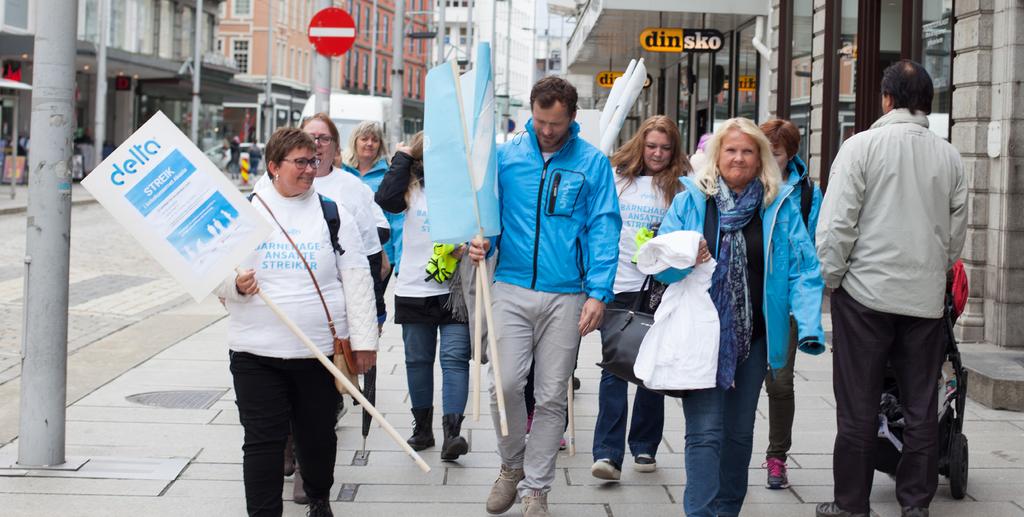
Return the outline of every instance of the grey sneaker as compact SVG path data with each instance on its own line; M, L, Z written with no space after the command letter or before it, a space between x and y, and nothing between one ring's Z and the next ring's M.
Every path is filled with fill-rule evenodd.
M539 491L533 491L532 495L524 496L522 498L523 517L551 517L548 508L546 494Z
M834 502L828 502L826 503L820 503L816 508L816 517L869 517L869 513L851 512L843 510Z
M925 507L903 507L901 510L901 517L929 517L929 509Z
M491 490L486 503L486 510L489 514L496 515L507 512L514 504L516 499L518 482L522 480L525 476L522 468L511 469L505 465L501 465L500 473Z
M617 464L612 460L607 458L598 459L592 466L591 469L592 476L599 479L611 481L616 481L620 480L621 474L621 466Z
M638 454L634 459L634 471L645 473L655 472L657 469L657 464L655 458L649 454Z

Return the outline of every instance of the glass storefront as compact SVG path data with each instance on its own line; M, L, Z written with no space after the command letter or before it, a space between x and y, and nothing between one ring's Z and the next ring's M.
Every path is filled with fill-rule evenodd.
M805 163L809 163L810 154L812 69L813 19L813 0L797 0L793 2L792 45L790 67L790 119L799 129L801 137L799 153Z
M753 44L753 40L755 33L755 24L749 24L738 31L735 79L735 93L734 98L735 102L734 117L745 117L756 121L758 117L758 96L757 91L758 81L759 55Z
M953 0L923 0L922 35L922 64L932 77L934 92L932 112L929 118L929 128L941 137L949 139L950 133L952 89Z

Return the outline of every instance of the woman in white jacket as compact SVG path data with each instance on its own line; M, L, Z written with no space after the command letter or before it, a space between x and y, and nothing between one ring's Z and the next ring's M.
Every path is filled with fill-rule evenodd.
M334 353L334 337L351 340L356 374L364 372L376 363L377 331L373 284L366 256L359 252L344 253L344 249L363 250L355 223L332 202L311 190L317 165L314 141L299 129L286 128L276 131L266 146L266 163L274 185L255 194L252 204L276 230L242 262L243 272L225 282L219 290L229 312L230 367L243 431L243 473L248 515L282 515L283 458L287 436L293 428L297 455L302 468L311 516L332 516L329 502L336 453L335 414L340 398L332 376L256 294L262 291L328 356ZM324 304L332 315L334 331L329 327ZM323 302L309 274L313 272L323 297ZM330 227L337 225L336 236Z

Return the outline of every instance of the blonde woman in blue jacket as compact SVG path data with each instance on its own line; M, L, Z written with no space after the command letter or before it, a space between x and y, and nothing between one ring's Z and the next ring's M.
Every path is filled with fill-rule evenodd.
M800 349L816 355L824 351L824 336L820 321L823 281L813 245L800 217L799 198L794 198L792 185L783 183L768 140L753 122L742 117L726 121L715 133L707 147L709 162L692 178L681 178L686 190L676 196L662 224L660 234L686 229L716 236L698 260L717 259L710 293L722 323L716 388L691 391L683 400L686 425L685 463L687 483L684 493L684 512L691 517L739 516L747 488L748 467L752 451L754 419L760 390L767 371L783 368L787 361L791 311L797 323ZM656 277L668 284L683 279L691 270L670 269Z

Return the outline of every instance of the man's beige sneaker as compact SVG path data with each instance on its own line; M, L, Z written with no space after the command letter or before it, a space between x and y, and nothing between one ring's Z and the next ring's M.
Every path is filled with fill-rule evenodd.
M534 491L532 495L522 497L523 517L551 517L548 508L546 494L542 493L539 491Z
M498 515L506 512L514 505L517 493L517 485L525 476L522 468L513 469L501 464L500 473L491 490L486 503L486 510L489 514Z

